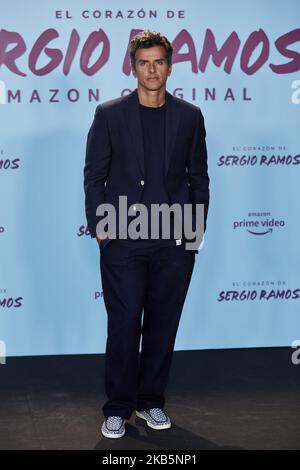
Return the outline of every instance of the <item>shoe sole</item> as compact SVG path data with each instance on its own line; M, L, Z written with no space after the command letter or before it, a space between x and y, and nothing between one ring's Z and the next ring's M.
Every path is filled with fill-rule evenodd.
M104 437L110 438L114 439L123 437L125 434L126 430L125 430L121 433L117 434L113 433L111 433L104 431L101 427L101 432Z
M140 418L146 421L148 426L153 429L158 430L168 429L171 428L171 423L162 424L154 425L147 420L144 416L137 411L136 410L136 415Z

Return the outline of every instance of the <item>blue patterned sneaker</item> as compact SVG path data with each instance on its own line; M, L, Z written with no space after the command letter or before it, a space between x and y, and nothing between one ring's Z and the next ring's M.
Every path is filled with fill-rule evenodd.
M154 408L144 411L136 411L136 415L141 418L145 420L146 420L148 426L156 430L167 429L171 427L171 422L169 417L164 413L162 409L158 408Z
M101 431L104 436L108 438L119 438L124 436L125 434L125 421L122 417L118 416L110 416L104 420L101 430Z

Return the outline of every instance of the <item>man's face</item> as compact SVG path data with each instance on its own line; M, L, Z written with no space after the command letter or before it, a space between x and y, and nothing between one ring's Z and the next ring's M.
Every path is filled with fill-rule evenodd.
M154 46L150 48L139 48L136 52L135 70L133 70L133 74L137 77L138 85L150 91L158 90L164 87L168 77L171 72L172 66L168 66L167 60L165 56L166 52L164 46Z

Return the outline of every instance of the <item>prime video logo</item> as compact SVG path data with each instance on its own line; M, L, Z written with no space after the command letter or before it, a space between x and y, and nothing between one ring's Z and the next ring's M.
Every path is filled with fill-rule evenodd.
M257 236L262 236L272 234L274 230L279 229L285 227L285 220L278 220L271 216L271 212L249 212L248 217L241 220L237 220L233 222L233 230L243 229L252 235Z

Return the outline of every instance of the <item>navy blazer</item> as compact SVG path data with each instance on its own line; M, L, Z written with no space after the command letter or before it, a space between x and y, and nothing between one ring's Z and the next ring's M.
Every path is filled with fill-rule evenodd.
M92 238L96 236L96 226L101 217L96 215L96 209L102 203L110 203L114 205L117 215L119 206L118 201L119 195L126 195L128 206L140 202L143 188L147 183L147 176L145 170L142 128L140 119L138 94L136 89L128 95L107 101L97 106L92 124L87 137L84 173L85 206L88 229ZM207 161L207 151L205 139L206 134L203 116L199 107L179 98L175 97L166 90L166 130L165 169L165 184L172 204L179 203L182 207L184 203L204 204L204 230L205 232L209 201L209 181ZM105 244L111 240L107 238L100 243ZM193 207L193 215L194 219L195 207Z

